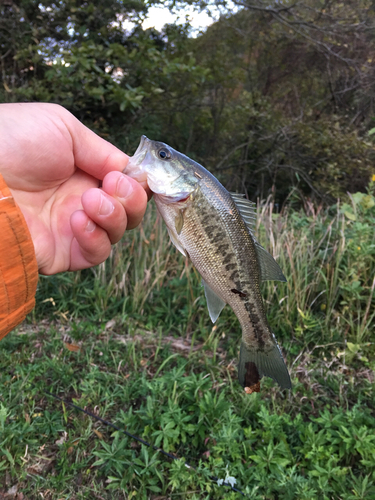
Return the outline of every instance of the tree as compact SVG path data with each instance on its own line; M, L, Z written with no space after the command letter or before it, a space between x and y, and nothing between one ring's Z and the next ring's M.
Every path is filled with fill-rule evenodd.
M347 191L364 190L370 176L370 166L373 162L373 149L366 139L369 123L373 115L372 104L374 89L373 78L375 54L373 41L374 25L374 13L371 1L319 2L314 0L296 3L290 2L241 1L234 0L235 4L243 9L233 15L229 11L197 41L198 63L210 69L214 83L207 90L206 101L212 115L208 135L213 146L209 151L210 163L228 171L231 180L237 177L237 189L241 184L248 187L253 194L264 196L272 185L276 185L282 200L293 185L297 185L305 192L328 201ZM228 126L232 121L233 114L237 121L231 130ZM247 124L242 111L245 107L248 114ZM227 5L216 1L211 4Z
M164 141L200 162L216 174L229 189L248 192L252 197L265 197L271 192L282 202L295 186L305 194L329 201L347 191L365 190L373 160L373 146L365 140L373 113L374 76L373 7L369 0L335 2L311 0L295 3L288 1L234 0L239 12L230 12L225 2L214 0L202 4L202 9L221 4L223 16L196 39L190 37L190 26L168 25L160 33L154 29L142 30L141 21L152 2L109 0L100 3L65 0L58 3L4 0L0 5L0 59L1 71L0 102L30 100L56 102L62 104L93 129L131 154L142 134Z

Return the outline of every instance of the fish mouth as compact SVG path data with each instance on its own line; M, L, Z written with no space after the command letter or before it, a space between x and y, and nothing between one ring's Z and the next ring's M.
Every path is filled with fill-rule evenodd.
M142 135L141 138L140 142L136 151L131 159L132 164L138 164L142 163L142 162L145 157L147 153L149 144L151 141L144 135Z
M133 156L129 158L128 164L123 172L127 175L133 178L139 182L143 182L147 179L147 175L144 169L145 165L142 164L149 150L149 146L151 142L145 135L142 135L140 142Z

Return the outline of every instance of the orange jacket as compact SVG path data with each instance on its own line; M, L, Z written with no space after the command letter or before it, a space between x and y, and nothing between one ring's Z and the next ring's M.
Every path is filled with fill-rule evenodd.
M0 174L0 340L19 324L33 308L35 304L35 295L38 278L38 269L32 240L24 218L2 176Z

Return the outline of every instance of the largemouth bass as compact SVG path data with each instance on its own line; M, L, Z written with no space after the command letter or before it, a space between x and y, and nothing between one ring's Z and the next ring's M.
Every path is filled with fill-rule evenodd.
M158 209L167 226L171 241L183 255L188 256L202 277L210 317L212 321L216 321L225 304L232 308L242 326L242 338L238 369L239 382L248 394L259 390L261 376L269 376L283 388L292 388L288 371L275 338L267 322L260 290L261 280L286 280L280 268L271 255L258 243L253 234L253 223L256 217L254 204L237 194L229 193L212 174L202 166L162 142L151 141L143 135L140 144L125 170L126 174L140 181L146 181L153 194Z

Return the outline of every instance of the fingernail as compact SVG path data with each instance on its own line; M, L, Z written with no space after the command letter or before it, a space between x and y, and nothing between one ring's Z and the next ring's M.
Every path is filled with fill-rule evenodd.
M108 215L113 212L114 208L114 206L110 200L105 196L102 193L101 196L101 201L99 209L99 215Z
M130 196L130 195L133 191L133 187L131 183L125 176L121 176L117 182L116 193L116 195L120 198L126 198Z
M93 232L95 230L96 226L96 224L90 219L89 219L87 224L85 228L86 231L89 232Z

